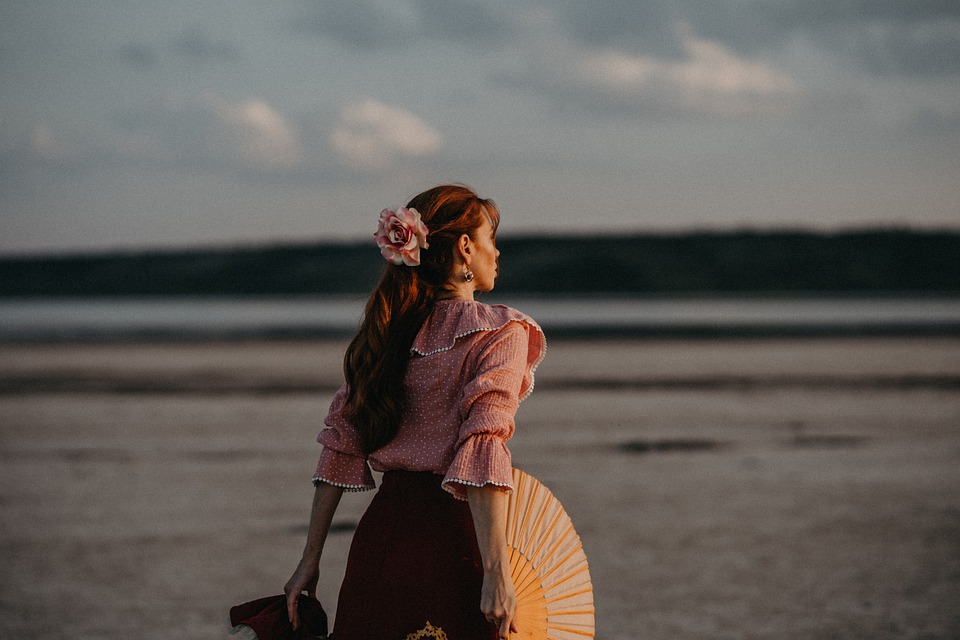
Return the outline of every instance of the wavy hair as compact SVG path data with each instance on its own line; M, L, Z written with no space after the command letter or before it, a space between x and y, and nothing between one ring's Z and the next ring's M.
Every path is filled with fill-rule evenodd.
M348 392L343 411L357 428L362 451L367 455L389 443L396 435L407 406L403 385L412 342L454 273L454 247L461 236L466 234L473 238L485 219L489 219L495 230L499 223L499 210L493 201L481 198L469 188L459 185L441 185L428 190L412 198L406 207L416 209L427 227L429 248L420 251L420 266L395 265L388 263L376 287L368 299L360 327L346 351L343 366Z

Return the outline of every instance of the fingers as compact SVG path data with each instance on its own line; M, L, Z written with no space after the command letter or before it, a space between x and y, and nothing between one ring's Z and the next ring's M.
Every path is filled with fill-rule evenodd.
M497 630L499 638L508 638L510 633L515 634L519 632L512 617L508 615L504 614L504 617L500 618L491 615L486 618Z
M297 607L298 597L299 599L299 593L291 591L287 593L287 607L288 619L290 622L294 631L298 630L299 626L299 619Z
M504 617L500 622L498 632L500 638L508 638L508 634L512 626L512 620L508 617Z
M284 587L286 599L288 619L294 631L298 630L300 626L297 603L301 595L306 591L308 595L315 598L319 575L315 565L307 565L302 560L297 569Z
M508 638L511 632L516 633L518 628L514 622L516 611L516 597L513 585L509 575L492 572L485 572L481 592L480 609L486 619L496 630L498 638Z

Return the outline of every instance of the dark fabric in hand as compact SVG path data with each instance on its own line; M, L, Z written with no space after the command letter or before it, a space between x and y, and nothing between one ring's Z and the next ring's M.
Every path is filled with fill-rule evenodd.
M301 595L298 600L298 610L300 622L300 629L294 631L288 619L285 594L257 599L232 607L230 611L230 621L233 626L241 624L249 626L257 634L258 640L322 640L327 637L328 627L327 617L319 601L306 595Z

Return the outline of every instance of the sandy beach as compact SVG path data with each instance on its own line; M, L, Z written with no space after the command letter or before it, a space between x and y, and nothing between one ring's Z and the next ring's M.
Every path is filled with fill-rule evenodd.
M678 341L551 341L532 396L521 407L512 448L515 465L539 477L563 501L582 536L595 585L597 637L606 640L906 638L960 638L960 342L957 338ZM235 603L280 592L300 555L312 492L309 480L320 448L313 441L339 379L343 341L325 342L176 344L0 345L0 638L56 640L225 639L227 610ZM352 527L372 493L346 495L325 552L318 596L332 618Z

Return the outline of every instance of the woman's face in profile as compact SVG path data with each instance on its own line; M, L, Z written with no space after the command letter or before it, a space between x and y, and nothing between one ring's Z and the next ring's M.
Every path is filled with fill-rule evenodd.
M498 275L498 258L500 254L496 247L495 240L495 230L489 219L485 215L483 223L476 232L473 241L473 258L470 267L474 274L474 291L491 291L494 287L495 281Z

